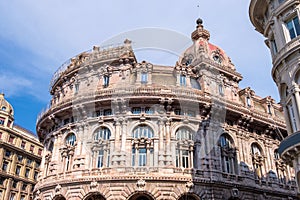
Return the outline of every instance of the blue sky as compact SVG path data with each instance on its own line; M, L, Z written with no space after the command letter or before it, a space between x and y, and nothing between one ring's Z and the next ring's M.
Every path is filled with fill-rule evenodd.
M243 75L244 79L240 84L241 88L249 86L259 95L263 97L270 95L277 101L279 100L276 87L270 75L271 67L271 59L269 51L264 43L264 39L254 28L250 22L248 13L249 1L231 0L217 0L203 1L195 0L181 1L177 0L169 1L160 1L156 0L146 1L132 0L128 1L116 0L109 1L89 0L84 1L74 0L47 0L43 1L29 0L24 1L12 0L8 1L2 0L0 5L0 91L4 92L8 100L13 106L15 110L15 122L20 125L34 132L35 128L36 117L40 110L47 105L50 99L49 90L49 83L53 74L62 63L81 52L91 49L93 45L100 45L108 41L112 37L131 30L153 27L175 31L185 36L190 37L191 32L195 30L195 21L199 16L203 19L205 28L210 31L211 37L210 42L222 48L229 56L239 72ZM146 60L155 64L163 64L174 65L177 57L163 52L145 58L141 57L149 53L143 53L138 56L139 60ZM145 35L145 40L151 40L150 35Z

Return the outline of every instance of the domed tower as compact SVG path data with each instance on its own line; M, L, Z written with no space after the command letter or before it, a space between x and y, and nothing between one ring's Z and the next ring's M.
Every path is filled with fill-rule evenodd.
M209 42L210 34L202 25L202 20L197 20L197 26L191 37L194 44L184 52L174 66L162 66L143 61L137 62L129 40L125 40L123 45L109 48L95 47L90 51L81 53L68 61L55 73L51 83L50 92L52 96L50 107L41 113L37 121L37 132L45 147L40 178L35 190L35 199L79 199L90 200L94 199L149 200L156 200L244 199L263 199L277 197L294 199L295 195L295 187L290 179L293 174L289 167L277 163L274 159L278 145L281 139L274 130L279 129L286 135L281 107L270 97L261 98L249 87L243 89L239 88L239 83L242 79L224 50Z
M279 152L286 163L294 166L297 173L298 184L300 182L300 162L300 154L299 150L300 144L300 98L299 94L300 74L299 60L300 56L300 45L299 41L300 29L299 17L300 5L300 1L296 0L275 0L271 1L261 0L251 0L249 11L251 21L257 31L261 33L266 39L266 43L271 53L273 66L272 71L272 76L278 88L283 109L285 116L289 136L280 144Z
M14 111L12 106L6 100L3 93L0 93L0 124L4 126L10 127L10 129L13 125L14 119Z

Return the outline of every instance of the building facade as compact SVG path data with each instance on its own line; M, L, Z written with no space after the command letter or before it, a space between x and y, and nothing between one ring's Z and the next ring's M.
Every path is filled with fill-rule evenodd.
M251 21L256 28L256 30L266 37L266 43L271 52L273 65L272 72L272 76L278 88L285 117L289 136L282 141L279 150L283 160L295 168L298 186L300 182L300 156L299 152L300 142L300 98L299 94L300 74L299 60L300 56L300 45L299 41L300 29L299 19L300 5L300 1L296 0L274 0L270 1L262 0L251 0L249 12ZM297 191L300 192L300 187Z
M35 135L21 127L14 124L14 111L12 106L4 99L4 94L0 94L0 167L0 200L28 200L33 199L32 193L38 177L39 169L41 163L43 146Z
M43 170L34 191L36 200L52 199L61 200L67 199L102 200L118 199L123 200L157 200L244 199L296 199L296 188L293 169L283 163L278 154L278 146L283 137L287 136L282 108L269 96L263 98L256 95L250 87L242 89L238 87L242 77L223 50L209 42L210 33L203 28L202 20L197 20L197 28L191 35L194 44L185 51L174 66L160 66L145 61L137 62L129 40L125 40L123 45L104 49L95 46L91 51L81 53L68 61L54 74L50 89L52 97L50 106L39 115L37 122L37 132L40 139L44 144L44 152L41 166Z

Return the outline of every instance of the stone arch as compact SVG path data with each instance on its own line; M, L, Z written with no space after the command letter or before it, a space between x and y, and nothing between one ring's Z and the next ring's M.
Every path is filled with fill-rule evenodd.
M84 198L82 199L85 200L106 200L106 199L103 195L98 192L91 192L87 194L86 194Z
M147 122L141 122L137 120L137 121L129 125L129 130L127 134L128 134L130 135L126 135L131 138L132 136L133 131L139 126L149 126L153 131L154 138L155 137L157 137L158 131L154 131L157 130L159 130L157 126L156 126L152 123L145 121Z
M96 131L101 128L107 128L109 129L111 133L111 137L115 137L115 130L113 126L110 125L112 124L107 123L103 124L98 124L95 126L93 126L91 133L93 134L89 134L89 138L87 138L92 140L95 138L93 138Z
M190 124L183 124L181 121L180 123L176 123L172 126L170 127L171 131L171 138L176 138L176 133L178 130L178 129L182 128L186 128L191 130L195 135L198 129L192 125Z
M155 197L149 193L145 191L141 192L138 192L134 193L126 199L130 200L155 200Z
M52 200L66 200L66 198L62 195L55 195Z
M182 195L177 199L180 200L201 200L201 198L195 194L193 193L186 193Z
M73 134L75 137L75 144L76 142L78 139L78 138L77 134L73 131L69 131L68 133L67 131L65 135L64 133L63 139L64 140L62 140L65 145L66 143L66 141L69 136Z

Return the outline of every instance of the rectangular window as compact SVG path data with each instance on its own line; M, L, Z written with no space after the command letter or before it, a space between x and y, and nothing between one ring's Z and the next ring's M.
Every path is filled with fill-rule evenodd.
M36 170L34 173L34 180L37 180L38 174L38 172Z
M290 35L290 39L292 39L296 37L300 34L300 28L298 16L297 16L292 19L286 22L286 26L288 30Z
M4 125L5 119L4 118L0 118L0 125Z
M132 114L140 114L141 112L141 108L139 107L135 107L133 108L132 109Z
M103 76L103 85L104 87L108 87L109 85L109 76Z
M31 165L32 161L32 160L28 158L27 161L27 165Z
M104 113L104 116L108 116L112 115L112 110L110 109L105 109L103 113Z
M276 54L278 51L277 46L275 40L271 40L270 43L271 41L271 47L273 54Z
M25 200L25 195L21 195L21 196L20 200Z
M10 200L15 200L15 194L13 193L11 193L10 198Z
M246 100L247 106L250 107L251 107L251 101L250 97L247 97Z
M18 155L17 158L19 162L22 162L23 158L23 156L22 155Z
M30 148L30 152L33 153L34 149L34 145L31 145Z
M0 185L3 185L5 180L3 177L0 177Z
M7 171L8 169L8 164L10 164L6 161L4 161L2 165L2 169L3 171Z
M153 108L147 107L145 109L145 113L148 114L153 114L154 112Z
M103 167L103 160L104 154L104 150L102 149L103 150L99 150L98 154L97 167L99 168Z
M174 111L176 115L182 115L181 109L175 109L175 111Z
M26 168L25 175L26 179L27 178L29 177L30 169Z
M23 141L21 143L21 148L24 149L25 149L26 143L27 142Z
M179 151L177 148L176 150L176 167L180 167L180 161L179 163L180 159Z
M8 158L11 156L11 151L7 150L5 152L5 157L9 157Z
M183 150L182 153L182 167L187 168L189 168L189 154L188 150Z
M187 113L187 115L191 117L195 117L196 116L195 111L188 110Z
M283 3L285 0L278 0L279 4Z
M136 150L134 147L132 150L132 166L135 166L135 158Z
M148 82L148 74L146 72L142 72L141 75L141 83L145 83L144 84Z
M224 95L223 86L221 83L218 87L219 93L220 95Z
M15 137L11 135L9 137L9 143L12 144L13 144Z
M27 184L23 183L22 188L23 191L25 191L27 187Z
M186 76L184 75L180 75L180 86L186 86Z
M42 154L42 149L40 147L38 150L38 155L41 156Z
M142 148L140 149L139 150L139 166L146 166L147 156L146 151L147 153L146 148Z
M20 175L21 167L22 166L17 166L16 169L16 173L15 171L16 175Z
M13 181L12 187L15 188L17 188L17 181Z

